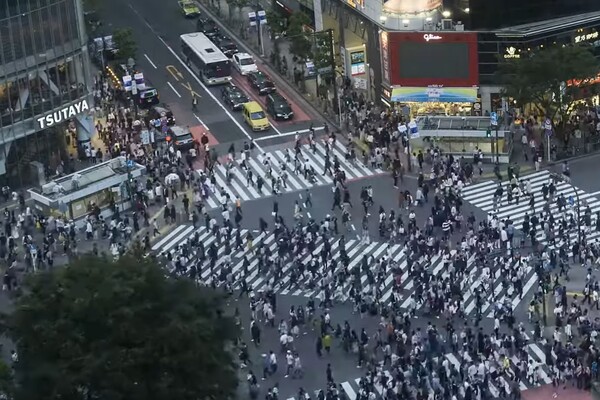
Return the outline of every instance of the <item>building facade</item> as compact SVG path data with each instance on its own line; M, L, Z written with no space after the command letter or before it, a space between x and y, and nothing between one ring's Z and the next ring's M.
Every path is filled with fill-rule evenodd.
M90 92L91 85L87 44L81 0L3 0L0 9L0 183L12 185L28 184L39 171L32 171L30 161L37 161L50 169L55 169L66 156L65 145L75 146L89 141L94 126L89 111L92 106Z
M342 73L353 79L355 88L365 90L369 99L387 104L398 103L406 104L412 114L480 115L507 108L502 102L496 73L499 60L519 57L526 51L553 44L569 45L574 44L590 46L596 52L600 53L600 0L508 0L499 7L497 3L483 0L276 0L288 10L311 12L316 30L333 28L336 33L335 44Z

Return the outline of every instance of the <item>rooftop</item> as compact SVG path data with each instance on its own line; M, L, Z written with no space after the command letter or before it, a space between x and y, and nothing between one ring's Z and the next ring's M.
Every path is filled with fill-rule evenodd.
M127 161L125 157L118 157L108 161L95 165L69 175L64 176L48 183L39 188L33 188L28 191L44 197L50 200L57 200L74 193L81 191L94 185L98 186L97 190L101 190L106 187L101 187L103 182L108 180L113 177L125 175L129 172L137 171L145 168L137 163L131 163L128 172Z
M502 28L496 31L495 32L497 37L516 38L521 38L545 33L553 31L557 29L566 29L580 26L586 23L591 23L600 21L600 12L590 12L571 16L552 19L531 23Z

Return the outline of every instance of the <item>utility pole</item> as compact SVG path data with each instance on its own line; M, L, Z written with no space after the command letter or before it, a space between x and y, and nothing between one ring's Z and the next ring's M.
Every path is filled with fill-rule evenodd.
M333 106L334 110L337 106L338 112L338 120L341 127L342 122L342 113L339 92L338 94L338 89L336 73L335 53L334 36L333 30L331 28L327 30L330 47L329 61L330 63L332 80L334 96L333 101Z

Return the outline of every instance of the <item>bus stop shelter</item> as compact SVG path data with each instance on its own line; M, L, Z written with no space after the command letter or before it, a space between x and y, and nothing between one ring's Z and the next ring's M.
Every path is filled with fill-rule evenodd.
M29 189L28 191L34 203L35 208L46 215L62 215L73 220L81 219L98 208L103 216L112 214L109 204L119 205L123 210L131 207L131 196L135 179L145 175L146 167L123 157L118 157L108 161L93 165L85 169L57 179L37 188Z

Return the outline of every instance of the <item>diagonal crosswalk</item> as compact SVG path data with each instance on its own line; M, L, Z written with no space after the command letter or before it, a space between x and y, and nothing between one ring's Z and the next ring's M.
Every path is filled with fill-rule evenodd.
M364 257L378 260L384 257L395 262L399 270L401 285L397 288L394 274L389 270L379 288L383 305L391 303L395 292L399 293L400 308L408 309L411 305L411 297L415 297L415 288L417 284L408 267L407 251L403 245L380 242L363 243L357 239L347 239L345 245L346 253L349 259L349 272L358 267L360 271L360 281L363 292L372 292L373 288L370 283L366 272L360 268ZM314 287L308 277L292 282L291 263L283 266L282 277L275 286L272 277L258 271L258 256L245 248L234 250L235 234L231 238L232 255L231 260L234 277L242 271L244 255L248 258L249 265L246 280L249 288L258 291L270 287L278 294L311 298L319 294L319 289ZM196 228L190 225L180 225L152 246L152 251L156 253L177 252L181 245L185 245L195 234L199 240L207 248L218 239L204 227ZM468 260L466 276L474 276L473 281L463 280L463 303L467 316L476 311L475 291L481 283L482 271L476 267L473 256ZM481 312L489 317L493 316L492 304L509 300L514 310L525 297L521 298L517 293L513 293L501 284L502 278L500 271L494 271L492 282L493 294L492 303L484 306ZM274 234L241 229L240 236L244 239L248 233L252 232L254 249L262 245L276 255L278 246ZM325 244L320 235L316 240L314 253L300 255L299 260L306 265L315 257L320 258L320 253ZM431 258L430 267L433 276L444 276L445 272L442 258L436 255ZM352 285L349 280L335 288L334 297L339 301L346 301ZM214 274L219 275L222 266L219 262L211 273L208 265L204 265L200 275L203 283L210 284ZM535 284L535 274L533 269L529 265L525 269L525 283L523 289L525 295ZM332 259L339 259L341 251L339 238L331 238L330 242ZM218 247L220 255L224 254L225 246L221 242ZM424 305L417 305L418 310Z
M301 174L294 174L293 162L289 163L286 155L289 151L293 158L293 150L277 150L256 156L251 156L245 163L255 179L260 176L264 180L264 184L260 190L256 185L248 184L247 171L237 166L231 170L231 179L228 183L226 166L218 164L214 167L214 174L217 186L211 190L205 202L209 208L216 208L220 203L221 198L220 187L233 199L240 198L243 202L270 196L274 194L270 177L268 175L268 167L264 164L265 158L269 158L272 166L272 176L276 179L282 175L279 165L286 164L286 185L280 188L281 193L291 192L309 189L313 187L332 184L334 180L332 176L326 173L325 168L326 149L324 143L317 142L314 150L308 145L302 145L302 163L313 168L315 172L314 180L307 179ZM335 156L339 163L340 170L344 171L348 180L353 180L381 174L385 171L367 166L357 159L351 161L346 159L347 148L336 140L330 153L330 161L332 165Z
M531 192L535 198L533 209L529 203L529 196L522 196L518 205L515 200L508 204L506 193L510 186L510 182L503 182L504 194L502 199L495 208L493 198L498 185L498 181L487 181L467 186L462 191L461 196L463 200L468 202L486 212L496 215L500 220L510 218L517 230L521 230L526 215L540 214L543 210L546 203L543 197L542 186L551 182L551 174L546 170L520 177L521 181L529 181L531 185ZM575 216L577 205L575 199L579 196L580 205L585 201L590 208L593 214L600 211L600 201L596 193L589 193L565 182L558 182L554 184L556 188L555 198L561 194L567 199L573 199L573 206L567 205L566 212L572 212ZM525 294L536 284L537 276L534 272L532 267L528 265L526 273L526 282L524 287ZM592 241L600 238L600 231L593 230L588 233L588 240ZM550 211L556 216L560 215L556 202L551 202ZM577 239L577 230L567 232L572 241ZM497 287L494 291L494 299L503 298L495 291L502 291ZM516 298L510 301L515 309L519 302ZM547 244L542 232L539 232L541 242ZM502 271L497 270L495 274L497 279ZM559 226L555 223L554 229L557 234ZM584 210L580 210L581 215Z
M530 216L534 214L539 215L543 210L545 203L542 192L542 186L549 183L551 179L550 173L546 170L520 177L520 181L529 181L535 200L534 209L529 206L529 197L522 196L518 205L514 200L508 204L506 192L510 185L507 181L503 182L504 195L496 210L494 210L493 199L495 190L499 184L495 181L487 181L467 186L462 190L461 197L466 201L488 213L496 214L500 220L510 217L516 229L520 231L526 214ZM561 194L567 199L571 198L575 200L578 194L580 203L587 202L593 214L600 211L600 197L595 193L589 193L565 182L557 182L555 198ZM551 212L555 215L561 215L555 202L551 202L550 207ZM593 240L600 237L600 232L590 232L588 239ZM576 204L571 207L567 204L567 212L571 211L576 213ZM572 240L577 239L577 231L569 232ZM559 226L555 226L556 232ZM584 210L580 210L582 214Z
M552 383L550 368L547 364L545 354L541 347L536 343L532 343L530 338L525 333L525 338L528 342L523 348L528 356L526 360L523 356L523 361L533 366L532 370L536 371L530 378L526 370L520 374L518 365L520 361L515 355L509 356L509 368L511 377L520 376L523 378L519 381L519 387L521 391L532 389L538 386ZM499 372L497 379L488 379L488 389L493 398L506 398L506 394L510 391L509 381L512 379L508 373L503 373L497 370L495 366L488 364L487 368L489 372L489 376L495 375L495 372ZM357 378L343 382L339 385L348 399L355 400L359 398L359 394L364 391L360 381L364 378ZM461 364L468 364L470 359L465 359L460 354L449 352L442 357L449 361L449 368L461 370ZM376 395L383 396L386 389L376 380L374 387ZM495 352L494 359L499 363L498 367L501 368L501 356ZM387 371L383 371L390 382L393 376ZM298 400L292 397L286 400ZM552 356L555 360L556 355L552 352ZM436 358L437 362L441 363L443 361ZM315 390L315 395L318 395L319 390Z

